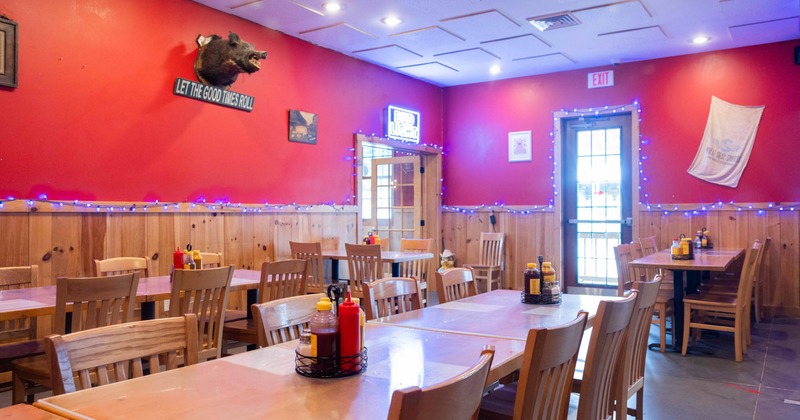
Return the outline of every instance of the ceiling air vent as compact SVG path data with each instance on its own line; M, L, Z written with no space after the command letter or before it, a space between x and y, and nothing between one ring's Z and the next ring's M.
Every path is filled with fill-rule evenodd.
M575 26L581 23L579 20L569 12L561 12L555 14L545 15L536 17L528 18L528 21L535 27L541 31L547 31L566 27Z

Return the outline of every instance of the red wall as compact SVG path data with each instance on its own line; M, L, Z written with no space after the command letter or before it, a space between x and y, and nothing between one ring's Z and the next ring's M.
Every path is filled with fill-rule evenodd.
M440 88L318 47L187 0L67 0L51 1L3 0L0 12L19 23L19 88L0 88L0 197L34 198L44 193L51 199L129 201L157 200L169 201L230 199L235 202L306 203L343 202L353 194L352 152L354 132L382 133L382 113L389 103L417 110L423 114L423 142L441 145L442 98ZM270 55L255 75L241 75L231 90L256 97L253 112L238 111L172 94L175 77L196 80L193 71L197 34L226 36L230 29ZM288 142L288 112L292 108L319 114L318 144L314 146Z
M767 45L624 64L614 68L615 87L587 89L587 73L611 68L591 69L462 86L445 89L444 98L445 119L444 128L446 158L444 171L445 205L480 205L498 201L513 205L546 204L552 196L551 136L554 110L629 104L638 98L642 108L640 132L650 143L642 147L642 154L648 156L644 168L648 181L642 185L652 203L692 203L726 201L749 202L800 201L800 68L793 61L793 49L799 42L793 41ZM686 172L695 156L705 128L712 95L739 105L766 105L749 163L736 190L699 180ZM507 163L507 132L532 130L534 158L532 162ZM487 168L478 173L474 168Z

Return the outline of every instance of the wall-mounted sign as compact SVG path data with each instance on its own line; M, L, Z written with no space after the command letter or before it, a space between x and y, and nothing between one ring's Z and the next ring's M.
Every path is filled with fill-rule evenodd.
M252 111L254 102L254 97L213 86L204 84L181 78L176 78L174 86L174 94L207 102L247 111Z
M594 88L614 86L614 74L612 69L608 71L598 72L588 74L588 88Z
M420 142L420 113L413 111L392 106L389 106L388 109L386 135L389 138L416 143Z

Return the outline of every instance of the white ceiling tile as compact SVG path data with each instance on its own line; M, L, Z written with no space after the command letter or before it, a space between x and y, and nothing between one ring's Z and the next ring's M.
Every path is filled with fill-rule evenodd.
M497 10L490 10L473 14L443 19L441 21L442 26L454 33L471 41L482 41L504 37L511 36L519 32L520 25L509 18Z
M796 16L788 18L775 20L764 22L759 22L729 27L731 36L735 42L743 42L749 44L754 44L766 41L764 39L772 39L777 36L786 40L796 39L800 34L800 17Z
M299 33L304 36L307 41L320 45L337 49L345 49L357 45L361 45L378 38L375 36L360 30L347 24L340 23L335 25L312 29Z
M498 61L498 57L480 48L476 48L466 50L456 51L437 54L434 56L441 62L457 69L461 69L478 64L485 64Z
M465 40L462 38L438 26L434 26L391 35L391 37L396 43L405 47L411 50L420 52L424 54L429 52L436 53L450 49L454 46L463 45Z
M434 81L444 77L451 77L459 72L455 69L438 62L429 62L420 64L408 66L398 67L397 70L410 75L429 80Z
M482 47L503 59L513 59L546 54L551 50L551 46L531 34L508 38L481 42Z
M352 53L358 57L390 67L398 67L413 64L424 56L396 45L389 45L381 47L357 51Z
M648 46L652 43L660 42L666 39L666 35L660 26L651 26L631 29L607 33L603 33L596 35L601 42L611 45L639 48Z
M637 26L645 26L648 22L652 20L652 16L639 0L611 3L597 7L589 8L572 12L581 22L584 26L590 26L595 33L611 32Z

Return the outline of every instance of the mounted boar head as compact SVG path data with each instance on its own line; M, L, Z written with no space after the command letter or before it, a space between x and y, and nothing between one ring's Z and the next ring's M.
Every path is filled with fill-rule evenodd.
M242 40L237 34L230 32L227 41L216 35L206 37L199 35L197 39L199 49L195 64L195 73L199 81L205 84L227 89L236 81L240 73L253 73L260 70L260 59L266 59L267 55L265 51L254 50L253 45Z

